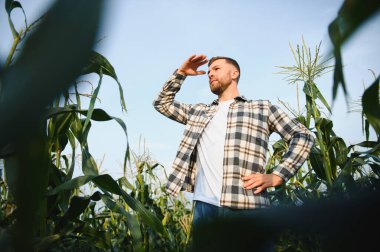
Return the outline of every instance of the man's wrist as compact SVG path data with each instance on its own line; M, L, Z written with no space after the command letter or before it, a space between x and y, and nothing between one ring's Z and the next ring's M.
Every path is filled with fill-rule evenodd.
M180 68L179 67L176 71L176 73L182 75L183 76L187 76L185 72Z
M185 80L187 76L186 74L180 74L182 73L178 72L178 69L175 69L175 70L172 75L175 79L181 80Z
M273 176L276 176L276 180L278 180L278 178L282 180L281 183L282 185L282 183L286 183L288 179L284 176L285 175L275 170L271 173Z

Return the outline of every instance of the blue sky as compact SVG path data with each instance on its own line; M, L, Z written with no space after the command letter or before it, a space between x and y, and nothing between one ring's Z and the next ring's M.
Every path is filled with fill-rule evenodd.
M236 59L241 66L240 93L251 99L268 99L278 106L278 98L288 103L295 109L297 105L295 86L288 85L283 75L274 74L280 70L275 66L288 66L294 63L289 45L301 44L303 36L308 45L313 48L322 40L322 53L326 55L331 47L327 32L327 26L334 19L339 8L343 1L331 0L306 1L296 0L283 1L277 0L258 1L238 0L195 0L191 1L157 0L111 0L108 5L105 22L99 34L100 41L96 50L108 58L113 65L124 89L128 113L122 113L119 105L117 85L111 78L106 77L99 95L101 102L96 105L106 110L110 114L121 118L127 123L130 144L136 152L141 138L153 158L170 170L183 130L183 126L160 115L152 106L152 102L169 76L189 55L202 53L210 57L218 55L228 56ZM351 99L358 100L365 87L374 80L368 69L372 69L379 75L380 37L378 30L380 19L379 14L353 37L343 49L344 70ZM110 173L114 178L122 177L122 161L126 142L121 128L114 122L94 123L89 138L90 151L99 162L103 159L101 171ZM364 140L361 130L360 113L348 113L342 90L339 90L338 97L334 104L333 113L334 131L349 144L356 143ZM187 78L176 99L183 102L194 103L199 102L208 103L216 98L208 89L207 75ZM4 62L12 42L11 34L2 4L0 8L0 61ZM40 15L52 2L51 0L29 1L21 1L30 22ZM327 100L331 102L332 86L332 73L315 81ZM22 27L21 12L16 10L13 15L17 27ZM89 75L84 78L96 84L97 76Z

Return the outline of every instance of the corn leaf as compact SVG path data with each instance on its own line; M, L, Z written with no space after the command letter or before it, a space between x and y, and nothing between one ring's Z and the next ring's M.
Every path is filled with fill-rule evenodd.
M5 8L7 12L8 16L8 20L12 33L13 37L15 38L19 37L19 35L14 26L13 22L11 18L11 12L16 8L20 8L22 11L24 15L25 21L25 27L27 26L27 22L25 13L23 8L20 2L19 1L7 0L5 2Z
M92 52L87 65L82 69L82 74L97 73L100 77L104 74L109 76L113 78L117 83L119 88L120 102L123 110L126 110L125 99L124 100L123 90L121 85L119 81L113 66L111 64L105 57L97 52L93 51Z
M380 133L380 112L379 91L379 83L380 79L378 77L373 84L368 88L365 91L362 97L363 112L365 115L368 121L374 129L378 137Z

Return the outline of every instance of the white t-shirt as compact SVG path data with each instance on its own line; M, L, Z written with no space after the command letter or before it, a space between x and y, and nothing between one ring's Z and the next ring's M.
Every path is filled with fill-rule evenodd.
M205 128L200 137L197 146L197 170L193 200L197 200L208 203L213 205L220 206L220 200L222 187L223 171L224 146L227 127L227 119L229 107L234 100L233 99L227 101L219 102L218 109L214 116Z

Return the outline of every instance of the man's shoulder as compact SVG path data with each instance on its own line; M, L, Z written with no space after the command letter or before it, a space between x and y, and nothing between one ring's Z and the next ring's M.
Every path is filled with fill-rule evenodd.
M197 103L193 104L192 103L192 108L196 110L201 110L210 108L213 104Z
M255 100L247 100L247 103L250 104L254 105L255 106L263 106L268 107L272 105L273 104L269 101L271 100L257 99Z

